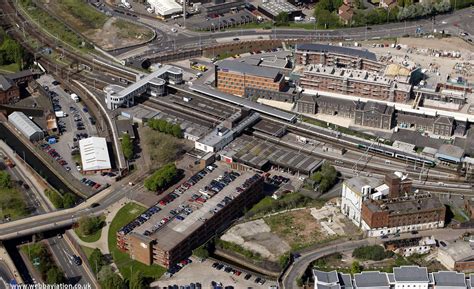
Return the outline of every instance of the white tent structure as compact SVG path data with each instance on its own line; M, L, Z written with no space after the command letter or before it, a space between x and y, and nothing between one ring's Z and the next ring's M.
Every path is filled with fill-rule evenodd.
M111 164L107 146L106 139L98 137L91 137L79 140L79 145L82 164L82 173L94 173L104 171L109 171L111 168Z
M155 13L160 15L164 17L174 14L182 12L182 6L175 1L173 0L147 0L150 6L154 9Z

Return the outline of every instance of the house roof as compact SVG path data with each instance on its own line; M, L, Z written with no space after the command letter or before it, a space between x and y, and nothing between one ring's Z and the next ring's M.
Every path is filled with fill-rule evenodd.
M327 272L314 269L313 272L313 274L318 283L321 282L321 283L334 284L338 283L339 280L338 275L336 271Z
M427 269L426 267L410 266L401 266L403 267L393 268L394 277L396 282L429 282Z
M366 288L388 288L389 286L388 278L386 273L378 272L363 272L354 275L354 281L355 287Z
M10 79L4 76L5 75L0 75L0 88L2 91L6 91L10 89L13 85Z
M453 271L438 271L440 272L436 272L432 273L434 281L436 286L459 287L466 288L466 282L465 275L464 273L460 273Z

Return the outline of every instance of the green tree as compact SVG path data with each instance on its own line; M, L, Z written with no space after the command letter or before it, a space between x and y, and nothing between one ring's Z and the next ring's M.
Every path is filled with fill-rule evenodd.
M47 272L46 281L48 284L61 284L66 282L66 278L65 278L64 274L58 267L54 266L55 267L51 267Z
M46 189L45 192L46 195L54 206L59 209L65 208L64 207L63 200L62 196L58 192L54 190Z
M356 274L361 272L362 271L362 267L358 261L353 261L352 265L351 266L351 274Z
M176 178L178 174L178 171L174 163L169 163L153 173L152 175L145 180L144 185L148 190L153 191L157 191L162 190L168 187Z
M76 202L76 196L74 194L70 193L65 193L62 199L63 207L64 208L71 208L75 206Z
M108 263L107 262L105 257L98 248L95 248L89 257L89 262L92 268L92 269L96 275L99 273L103 266L104 266Z
M199 258L203 259L207 259L209 256L209 252L207 248L203 245L193 250L193 255L194 255Z
M98 274L98 279L102 289L124 289L126 288L126 284L119 275L114 272L111 266L103 266L99 273Z
M289 21L289 14L286 12L280 12L275 18L275 25L280 26L288 25Z
M315 10L315 16L317 20L317 23L318 27L326 29L331 28L338 27L339 25L339 20L338 16L334 13L332 13L328 10Z
M143 289L148 288L148 286L145 281L145 279L142 273L138 271L135 271L131 277L129 281L129 289Z
M129 160L132 159L133 155L133 143L129 134L127 133L125 133L122 137L121 143L122 147L122 151L124 155L125 159Z
M95 233L102 228L103 224L101 217L85 216L78 221L78 231L83 235L87 236Z
M0 188L11 188L11 178L7 171L0 171Z

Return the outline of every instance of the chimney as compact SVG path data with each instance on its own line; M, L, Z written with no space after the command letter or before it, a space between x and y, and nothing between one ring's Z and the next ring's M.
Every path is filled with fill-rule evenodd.
M402 174L390 173L392 174L387 174L385 177L385 182L389 188L389 197L390 199L394 199L398 198L404 193L410 193L412 188L411 184L413 184L411 180L407 178L403 178L403 179L399 176Z

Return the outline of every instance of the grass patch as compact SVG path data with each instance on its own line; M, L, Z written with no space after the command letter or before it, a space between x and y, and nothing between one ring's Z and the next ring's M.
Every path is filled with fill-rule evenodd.
M127 253L122 252L117 248L116 241L116 232L123 226L129 223L146 210L144 207L134 203L129 203L119 210L110 225L108 235L108 246L114 261L123 277L126 279L130 280L131 271L136 272L141 272L144 277L149 277L154 279L158 279L166 272L165 268L158 265L149 266L131 259Z
M16 220L28 215L28 211L24 197L22 193L16 188L12 187L13 188L0 188L0 218L4 219L4 218L8 217L12 220Z
M86 246L81 246L82 251L84 252L87 257L88 259L92 253L94 249Z
M101 236L103 226L105 226L105 216L103 215L99 217L102 223L102 228L93 233L89 235L86 235L82 234L78 228L75 228L74 231L79 238L83 241L89 243L95 242L99 240Z
M77 19L85 27L91 29L97 29L102 27L106 22L108 17L95 9L82 0L57 0L58 4L69 14Z
M124 38L129 39L129 38L136 39L146 40L151 38L153 35L153 31L145 27L135 24L132 23L122 19L118 19L114 21L113 25L119 28L118 35L120 38Z
M0 72L13 73L17 72L21 69L19 69L19 65L16 63L10 63L12 64L5 65L1 65L0 68Z
M179 155L184 151L184 141L170 135L156 131L155 131L148 127L144 127L142 135L143 135L145 145L147 149L151 162L152 168L150 169L155 169L159 168L165 164L172 162L178 159Z
M83 47L82 43L87 41L72 31L66 26L56 19L52 17L49 13L43 10L39 7L31 0L19 0L18 3L23 9L19 9L30 17L29 18L33 19L35 23L47 31L51 34L56 36L61 40L69 44L74 47L86 50L87 51L94 47L92 47L87 45Z
M217 239L216 244L219 248L237 253L249 259L251 259L257 261L261 261L262 259L261 255L259 253L248 250L237 244L219 239Z
M264 198L256 204L247 212L246 217L252 218L275 212L301 207L312 207L321 208L326 201L318 199L314 200L298 193L289 193L276 200L268 196Z
M298 210L284 213L264 218L264 220L270 228L272 233L274 233L286 241L290 246L293 251L297 251L315 244L327 242L339 237L340 236L328 237L321 233L319 226L315 219L310 215L309 210Z

